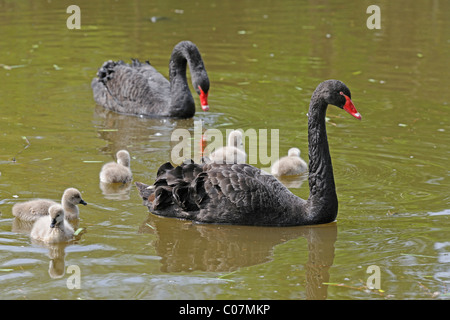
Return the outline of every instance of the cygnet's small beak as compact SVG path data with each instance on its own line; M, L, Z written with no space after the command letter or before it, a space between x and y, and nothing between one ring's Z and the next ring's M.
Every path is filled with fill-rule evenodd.
M82 199L81 198L80 204L87 205L87 202L86 202Z
M57 221L56 223L56 219L54 219L51 221L50 228L55 228Z

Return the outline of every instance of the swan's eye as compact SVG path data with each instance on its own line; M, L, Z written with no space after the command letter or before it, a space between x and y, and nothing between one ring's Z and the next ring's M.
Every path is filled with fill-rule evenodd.
M342 91L340 92L339 93L339 94L345 96L345 95Z

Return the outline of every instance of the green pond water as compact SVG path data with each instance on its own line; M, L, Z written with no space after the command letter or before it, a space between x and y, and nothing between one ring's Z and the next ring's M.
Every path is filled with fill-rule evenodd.
M450 208L449 147L450 1L420 1L273 1L75 1L81 10L81 29L69 30L66 25L70 1L0 1L0 299L450 299ZM305 227L271 228L200 224L150 215L133 186L110 194L99 185L99 170L104 163L114 160L116 152L124 147L131 152L134 181L152 183L159 165L169 160L175 143L170 138L175 129L194 130L194 122L202 119L204 129L251 129L278 130L280 157L294 146L302 149L302 157L307 160L307 110L312 92L320 81L334 78L344 81L352 92L352 100L363 118L360 122L338 108L329 106L327 127L339 202L339 214L335 223ZM166 77L172 47L181 40L193 40L201 51L211 82L209 98L210 112L202 113L196 95L197 115L190 120L150 119L114 114L94 104L90 82L104 61L135 58L149 61ZM81 207L80 225L86 232L72 244L47 248L30 240L29 233L16 222L11 211L13 204L35 198L59 199L67 187L78 187L88 205ZM381 29L368 29L366 8L375 3L381 8ZM306 198L309 194L307 179L285 180L296 195ZM72 265L78 267L80 288L71 288ZM258 159L256 167L268 167Z

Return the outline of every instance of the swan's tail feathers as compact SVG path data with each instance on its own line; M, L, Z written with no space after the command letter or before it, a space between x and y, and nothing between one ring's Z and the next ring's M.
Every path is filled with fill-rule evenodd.
M116 62L116 61L109 60L103 63L103 64L99 69L97 73L97 77L98 77L100 82L106 84L107 81L111 79L112 75L115 71L116 66L128 66L132 67L137 68L148 66L151 64L148 60L143 63L142 63L137 59L131 59L132 61L131 65L126 64L124 61L120 60Z
M192 186L193 201L195 201L196 205L199 207L207 197L207 194L205 188L205 179L207 178L207 174L205 173L201 173L197 175L196 182Z
M153 210L163 209L173 204L172 193L173 188L166 185L159 185L161 186L152 185L150 186L140 182L134 182L139 192L139 194L143 200L143 205L148 207L149 211L155 211Z
M154 186L150 186L140 182L135 182L135 184L139 192L139 194L143 200L143 205L147 206L147 207L151 208L155 199L155 188Z
M203 170L203 164L197 164L193 162L195 161L189 160L185 160L183 164L176 168L180 168L182 181L183 181L190 184Z
M138 182L135 183L140 195L143 200L144 204L150 211L160 215L169 216L174 216L182 218L190 219L199 212L200 208L199 204L203 202L206 195L204 187L199 187L197 181L198 177L202 176L203 168L205 164L197 164L190 160L185 160L181 166L173 167L170 162L164 163L158 170L155 183L151 186Z
M174 186L178 184L183 182L190 183L195 179L197 175L203 171L203 165L196 164L191 160L185 160L181 165L174 168L170 162L161 165L157 172L157 176L156 180L155 185L165 185Z
M200 209L199 208L195 202L191 194L193 192L190 188L190 183L185 182L181 182L174 187L172 191L173 197L174 202L184 211L186 212L197 211Z
M131 59L132 60L131 67L135 67L137 68L142 67L147 65L151 65L149 61L147 60L143 63L142 63L137 59L131 58Z
M160 210L165 208L173 204L172 193L172 187L166 186L160 186L155 189L153 207L154 210Z
M168 171L172 170L174 168L170 162L167 162L160 166L157 172L157 178L164 174Z
M111 60L107 61L98 69L97 76L99 78L99 82L101 82L104 84L111 79L112 75L115 71L115 67L118 65L125 65L125 63L121 60L116 62Z

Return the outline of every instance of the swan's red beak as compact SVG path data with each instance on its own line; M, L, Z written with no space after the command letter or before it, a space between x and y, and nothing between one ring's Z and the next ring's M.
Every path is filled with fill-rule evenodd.
M344 93L340 92L340 94L344 96L346 100L346 102L344 106L343 105L343 109L353 116L359 120L361 120L361 115L356 109L353 103L350 98L346 95Z
M208 93L209 92L205 93L200 86L198 86L198 87L200 91L200 100L201 106L203 111L209 111L209 107L207 97L208 99Z

